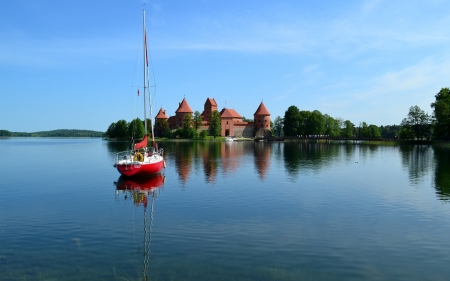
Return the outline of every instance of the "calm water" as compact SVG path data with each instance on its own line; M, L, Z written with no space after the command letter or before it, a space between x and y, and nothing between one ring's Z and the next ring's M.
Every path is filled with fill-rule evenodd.
M134 183L124 182L112 166L116 152L126 148L127 144L96 139L65 139L9 138L0 140L0 280L261 280L448 280L450 273L450 149L422 146L404 146L324 145L312 143L233 143L181 142L159 143L165 150L167 167L160 178ZM136 185L157 187L146 192L116 190Z

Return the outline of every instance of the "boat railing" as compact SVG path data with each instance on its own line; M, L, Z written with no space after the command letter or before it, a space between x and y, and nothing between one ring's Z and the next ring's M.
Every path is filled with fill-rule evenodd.
M131 150L119 152L116 155L116 162L123 160L128 160L125 162L133 162L134 158L133 158L136 153L140 153L144 155L145 151L146 153L147 151L148 155L160 154L158 155L163 156L163 149L161 148L157 151L152 147L150 147L146 149L141 151L142 150Z

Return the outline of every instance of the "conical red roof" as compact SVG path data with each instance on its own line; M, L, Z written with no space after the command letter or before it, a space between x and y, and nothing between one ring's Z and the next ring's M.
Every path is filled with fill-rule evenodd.
M193 113L192 109L190 107L185 98L184 97L182 101L179 105L179 107L176 111L176 113Z
M162 106L155 118L158 119L168 119L167 115L165 114L165 110L163 110Z
M268 111L263 102L262 101L258 108L254 114L255 116L258 115L270 115L269 111Z

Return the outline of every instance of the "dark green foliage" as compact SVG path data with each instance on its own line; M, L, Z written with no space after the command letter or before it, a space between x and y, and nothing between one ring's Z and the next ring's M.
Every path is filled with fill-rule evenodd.
M371 138L380 138L381 136L381 131L378 126L371 124L370 126L369 124L368 130L369 132L368 137Z
M423 139L431 135L431 117L417 106L411 106L409 111L408 116L402 120L400 134L401 139Z
M129 132L129 125L127 121L123 120L120 120L115 123L113 123L109 126L107 131L104 135L108 138L115 139L128 139L132 136Z
M355 129L354 125L351 121L347 120L345 121L344 122L344 127L341 132L341 136L347 138L353 137L354 135L354 129Z
M156 133L155 131L156 136L170 137L169 135L170 131L170 127L167 119L159 119L157 124L158 132Z
M388 125L386 126L380 126L381 133L381 137L386 138L395 138L399 136L400 126L398 125Z
M144 135L144 123L145 122L141 121L138 117L128 124L128 136L131 136L132 139L143 139Z
M275 119L273 126L273 130L276 136L282 136L284 134L283 131L283 125L284 119L279 116L278 115Z
M7 136L11 136L11 132L6 130L0 130L0 136L4 136L2 137Z
M310 115L307 121L308 123L308 134L311 135L324 135L325 131L325 119L321 112L317 110L314 110Z
M207 137L208 133L206 130L202 130L199 135L199 138L204 139Z
M193 120L193 125L195 129L198 129L202 124L202 120L201 113L199 111L195 111L194 113Z
M66 129L57 129L59 130L45 131L35 132L31 133L21 132L11 132L4 130L0 130L0 136L21 137L101 137L105 134L102 132L88 130Z
M299 130L300 126L300 113L299 109L295 106L290 106L286 111L284 117L284 124L283 128L285 136L296 136L300 134Z
M434 111L435 124L434 129L434 134L436 138L441 139L450 139L450 88L442 88L439 93L435 94L436 101L430 105Z
M330 116L326 114L325 113L324 117L325 135L332 137L338 137L340 134L340 128L338 120L333 118Z
M210 135L215 137L221 135L221 120L220 113L216 110L215 109L212 113L210 123Z

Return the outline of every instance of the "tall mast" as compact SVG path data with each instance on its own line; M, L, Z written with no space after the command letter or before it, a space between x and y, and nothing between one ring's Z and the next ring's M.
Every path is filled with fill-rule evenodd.
M144 65L144 82L143 80L144 88L144 122L145 126L144 131L144 135L147 135L147 127L146 108L146 72L147 74L146 68L148 67L147 62L148 58L147 57L147 50L146 35L145 16L145 10L143 10L143 38L144 38L143 42L144 48L143 47L144 53L143 51L144 59L143 61Z

